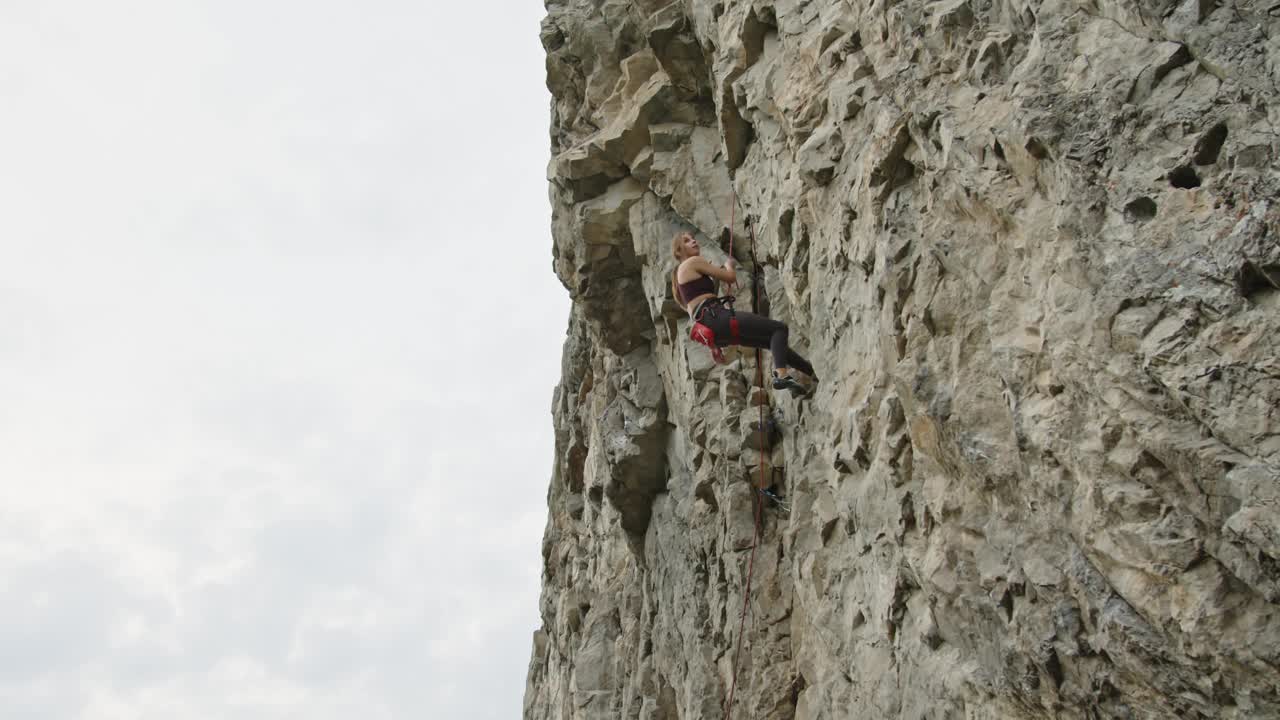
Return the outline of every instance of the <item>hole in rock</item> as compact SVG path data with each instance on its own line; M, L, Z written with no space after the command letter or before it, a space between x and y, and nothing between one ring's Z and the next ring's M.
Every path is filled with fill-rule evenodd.
M1145 222L1155 217L1157 210L1157 204L1150 198L1145 196L1134 199L1127 204L1124 209L1126 216L1130 221Z
M1056 652L1051 650L1045 666L1046 671L1054 684L1055 688L1061 688L1065 678L1062 666Z
M1225 123L1218 123L1201 137L1197 142L1195 148L1194 163L1201 166L1210 165L1217 162L1219 155L1228 134L1228 130Z
M1188 165L1184 165L1174 169L1168 174L1168 180L1173 187L1185 189L1200 187L1201 183L1201 179L1192 167Z
M1280 265L1275 264L1260 266L1248 261L1243 261L1237 275L1238 288L1241 295L1253 302L1258 302L1265 296L1280 290Z

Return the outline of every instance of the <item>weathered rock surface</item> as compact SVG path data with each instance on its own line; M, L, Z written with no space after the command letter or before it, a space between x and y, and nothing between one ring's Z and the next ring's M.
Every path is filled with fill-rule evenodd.
M544 547L544 587L525 700L525 718L676 720L725 717L736 641L743 645L733 716L760 718L1280 718L1280 135L1280 8L1251 0L1005 0L549 0L542 32L553 102L550 170L555 270L575 300L554 409L557 446ZM733 252L750 267L749 216L764 297L823 379L812 400L772 397L782 437L772 450L755 451L754 357L743 352L721 367L687 338L688 320L670 298L671 234L689 228L723 261L733 193L740 199ZM760 470L789 505L766 501L744 637L738 632Z

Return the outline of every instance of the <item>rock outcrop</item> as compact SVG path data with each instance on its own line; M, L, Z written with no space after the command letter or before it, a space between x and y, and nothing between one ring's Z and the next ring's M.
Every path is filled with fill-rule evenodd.
M524 718L675 720L725 717L737 642L742 648L733 718L1280 718L1280 136L1280 6L1253 0L548 0L542 35L553 98L550 177L555 270L575 300L553 409L557 443L543 555L542 627L534 636ZM738 352L723 366L687 338L689 320L671 298L671 235L691 229L714 261L724 260L735 195L734 255L754 276L737 293L744 308L754 287L822 378L812 400L769 394L780 441L760 450L754 355ZM744 632L738 632L757 501L763 511ZM784 504L755 491L761 472Z

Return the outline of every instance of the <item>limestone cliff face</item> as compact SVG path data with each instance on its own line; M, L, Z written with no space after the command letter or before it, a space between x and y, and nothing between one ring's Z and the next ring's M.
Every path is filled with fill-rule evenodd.
M555 270L575 299L554 410L558 459L549 488L541 630L534 637L525 718L679 720L725 717L761 466L787 506L765 499L733 718L1255 718L1280 716L1280 206L1280 7L1258 0L548 0L542 35L554 104L551 127ZM754 357L743 353L722 367L687 339L688 319L670 298L671 234L692 229L720 262L736 190L734 253L758 278L771 314L791 325L793 344L813 361L822 383L809 401L769 393L781 436L771 452L757 451ZM744 217L755 227L755 267Z

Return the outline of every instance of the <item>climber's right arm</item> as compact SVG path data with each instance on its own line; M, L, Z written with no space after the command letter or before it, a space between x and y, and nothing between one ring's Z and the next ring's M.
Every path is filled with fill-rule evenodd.
M702 274L723 282L732 284L736 282L736 263L731 257L727 260L724 267L718 267L713 265L700 257L696 257L691 260L692 269Z

